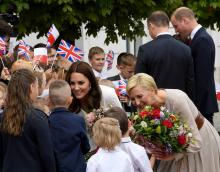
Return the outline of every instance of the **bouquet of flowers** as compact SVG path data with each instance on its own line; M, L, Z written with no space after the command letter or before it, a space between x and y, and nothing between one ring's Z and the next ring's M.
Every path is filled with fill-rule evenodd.
M135 141L139 144L145 147L150 154L152 150L160 151L166 154L177 153L184 152L189 144L192 140L192 135L191 131L189 127L185 122L181 121L178 115L174 113L170 112L166 109L162 107L160 108L155 108L151 106L147 106L138 114L134 115L132 119L133 121L133 126L135 130Z

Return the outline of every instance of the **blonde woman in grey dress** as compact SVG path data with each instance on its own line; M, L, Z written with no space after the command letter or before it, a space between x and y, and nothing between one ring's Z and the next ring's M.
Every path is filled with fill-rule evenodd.
M143 73L139 73L130 78L127 87L127 91L130 97L133 104L139 109L143 109L146 105L150 105L155 107L159 107L163 106L169 110L176 113L180 115L181 120L188 122L190 128L192 132L194 142L190 143L185 153L175 153L169 156L165 156L159 152L153 152L156 157L161 160L158 169L159 172L220 172L220 138L217 132L213 126L204 118L190 99L185 93L180 90L174 89L158 89L153 78L149 75Z

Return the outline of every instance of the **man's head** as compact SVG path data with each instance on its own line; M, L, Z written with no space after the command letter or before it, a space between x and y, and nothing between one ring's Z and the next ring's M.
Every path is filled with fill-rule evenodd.
M67 107L71 104L72 100L71 91L69 84L66 81L62 80L56 80L52 82L49 87L49 97L50 105L53 107Z
M136 62L136 57L133 55L129 53L123 53L119 54L117 61L117 66L116 66L118 70L119 70L121 75L124 79L128 79L134 74L134 70Z
M157 35L161 32L167 32L169 27L169 18L165 12L161 11L156 11L154 12L149 16L147 20L147 24L150 36L153 38L151 39L155 39Z
M186 7L180 7L175 10L171 16L171 21L174 28L176 32L180 34L182 38L183 37L188 37L190 35L192 31L198 24L196 20L194 12L190 9Z

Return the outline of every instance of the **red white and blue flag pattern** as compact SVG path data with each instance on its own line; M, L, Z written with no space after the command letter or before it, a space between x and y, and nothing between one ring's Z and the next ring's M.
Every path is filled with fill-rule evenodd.
M107 66L107 70L113 69L112 68L114 57L114 52L111 50L110 50L107 55L106 60L108 65Z
M23 40L20 40L18 44L19 45L18 48L18 56L22 56L21 55L25 57L25 59L29 61L30 59L30 46L26 44Z
M4 39L5 38L0 36L0 56L7 54L6 53L6 44L4 40Z
M122 80L119 80L119 87L118 91L119 89L119 94L125 96L127 96L126 87L127 84L126 81Z
M59 32L55 26L54 23L49 30L47 34L48 41L47 42L47 47L51 47L54 43L58 37L59 36Z
M72 62L81 61L84 55L83 51L76 47L70 44L63 40L61 40L61 41L58 48L57 53L58 54L59 54L63 57L67 59L68 61Z
M128 81L122 80L116 80L118 81L113 81L113 82L115 89L117 95L119 96L124 95L122 96L127 96L126 88L127 82Z

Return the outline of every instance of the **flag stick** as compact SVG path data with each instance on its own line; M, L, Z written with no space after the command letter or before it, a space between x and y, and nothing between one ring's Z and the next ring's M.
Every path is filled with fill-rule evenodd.
M2 57L0 57L3 67L4 68L5 68L4 61L3 63Z

